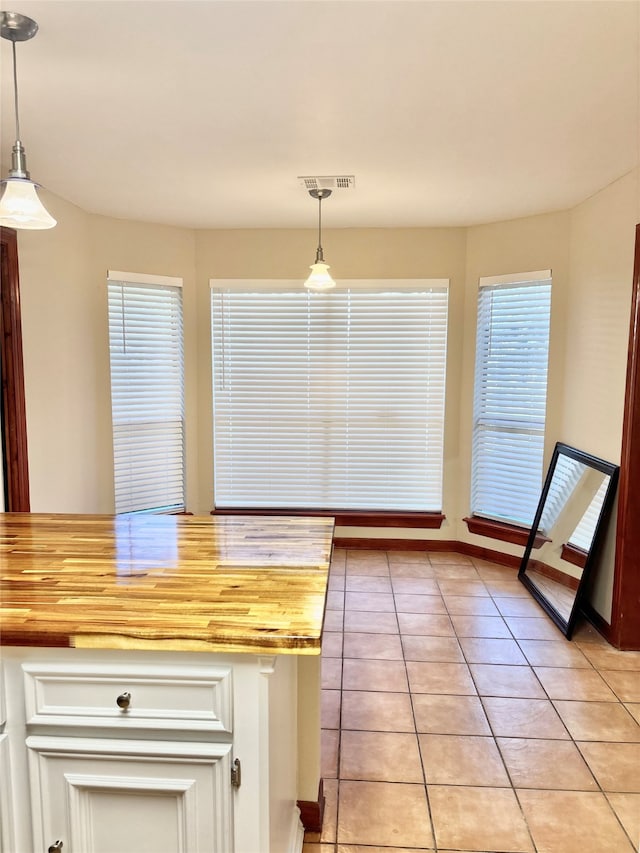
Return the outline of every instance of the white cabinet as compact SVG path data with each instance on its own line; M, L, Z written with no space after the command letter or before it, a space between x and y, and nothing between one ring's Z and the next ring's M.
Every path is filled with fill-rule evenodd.
M38 850L58 849L65 853L226 853L233 849L231 770L232 734L232 668L228 666L135 665L121 660L105 663L64 659L51 661L24 661L21 666L24 695L34 848ZM182 740L207 733L211 738L205 741ZM74 735L89 731L96 733L90 738ZM143 731L149 739L135 738ZM31 730L47 734L30 735Z
M34 846L36 850L47 850L57 842L62 853L196 853L229 853L232 834L231 817L230 760L231 746L188 742L181 744L147 741L46 737L28 737L32 803L40 805L34 813Z
M300 853L303 835L295 800L300 799L299 742L307 743L308 712L301 713L298 692L298 661L295 656L265 657L247 654L211 654L114 650L4 648L3 652L6 719L3 732L0 719L0 853L41 853L51 848L62 853ZM236 760L242 762L242 785L237 787Z

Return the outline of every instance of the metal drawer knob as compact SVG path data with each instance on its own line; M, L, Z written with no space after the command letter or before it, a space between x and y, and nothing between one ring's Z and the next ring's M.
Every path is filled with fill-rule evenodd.
M125 692L117 697L117 700L116 700L118 707L124 710L128 709L131 701L131 695L129 692Z
M48 849L48 853L57 853L62 850L63 846L63 842L61 840L57 840L54 844L50 845Z

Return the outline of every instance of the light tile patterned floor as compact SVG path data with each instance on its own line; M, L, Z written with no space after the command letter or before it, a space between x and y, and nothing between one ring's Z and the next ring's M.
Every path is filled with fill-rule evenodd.
M455 553L334 549L323 646L323 772L327 802L322 836L307 833L303 853L455 853L633 853L640 845L640 652L618 652L585 622L568 643L510 569Z

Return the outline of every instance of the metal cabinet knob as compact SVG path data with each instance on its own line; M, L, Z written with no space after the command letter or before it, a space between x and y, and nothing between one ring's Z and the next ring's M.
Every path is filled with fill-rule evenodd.
M125 692L117 697L117 700L116 700L118 707L124 710L128 709L131 701L131 695L129 692Z
M63 842L61 840L57 840L54 844L50 845L48 849L48 853L57 853L62 850L63 846Z

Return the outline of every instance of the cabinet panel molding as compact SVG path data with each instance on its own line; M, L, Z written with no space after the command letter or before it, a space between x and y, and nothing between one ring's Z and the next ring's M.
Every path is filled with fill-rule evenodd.
M198 824L196 780L175 778L147 778L123 775L107 776L89 772L85 773L64 773L69 816L69 838L73 840L73 848L88 853L100 853L105 841L116 850L124 850L134 842L141 853L140 838L134 841L135 825L127 826L127 815L122 812L133 807L136 821L145 823L145 849L152 843L154 851L163 849L158 845L158 836L176 853L189 853L197 848L197 828ZM118 817L117 823L113 823L113 817ZM149 824L152 813L153 825Z
M23 667L27 721L29 725L87 727L105 728L226 732L232 732L232 673L230 667L173 667L92 665L36 663L24 663ZM127 693L131 697L127 708L118 707L118 698Z
M112 740L99 738L27 737L33 803L41 804L33 813L34 849L46 849L57 839L63 840L65 853L110 853L115 850L134 850L138 853L189 853L196 850L206 853L228 853L233 849L232 796L230 781L231 744Z

